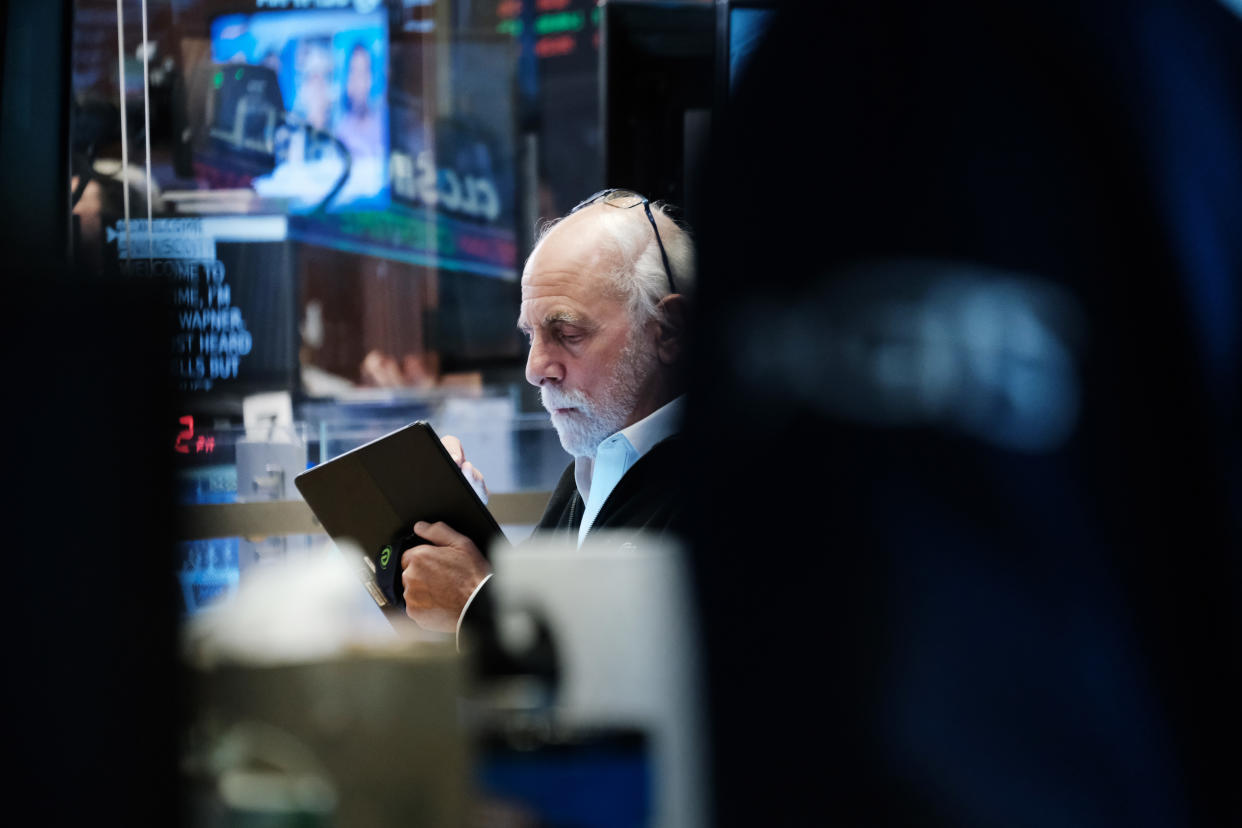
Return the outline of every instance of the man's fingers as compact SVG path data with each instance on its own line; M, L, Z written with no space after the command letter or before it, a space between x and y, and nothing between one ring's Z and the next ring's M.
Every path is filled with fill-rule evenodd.
M426 566L428 561L432 559L426 556L434 556L434 554L440 547L446 547L452 545L438 542L433 543L429 542L413 546L403 551L400 560L403 572L408 569L418 556L424 556L420 566Z
M461 465L463 471L471 481L475 481L482 490L485 495L489 494L483 474L468 461Z
M444 523L430 523L421 521L415 525L415 531L427 541L403 550L401 579L407 614L424 628L452 632L470 597L490 570L473 543Z
M434 545L460 547L471 542L466 536L458 532L443 522L429 523L425 521L419 521L414 524L414 533Z
M418 545L402 551L401 562L401 566L403 571L409 568L414 559L421 551L431 549L429 545Z
M460 466L465 462L465 456L463 447L459 439L451 435L446 435L441 438L441 442L455 462Z

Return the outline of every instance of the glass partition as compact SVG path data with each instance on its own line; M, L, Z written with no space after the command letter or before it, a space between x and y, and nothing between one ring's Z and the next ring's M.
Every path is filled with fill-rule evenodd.
M420 418L460 439L493 493L550 490L568 460L523 374L525 342L516 329L520 268L539 220L556 216L601 185L597 86L598 12L587 0L75 0L72 4L70 124L71 254L79 279L145 280L165 289L167 317L126 321L167 337L168 378L179 400L166 449L176 455L178 501L185 506L243 503L255 499L297 499L290 466L282 482L269 479L276 442L252 442L244 425L246 400L272 392L288 394L297 466L312 465ZM297 551L294 537L258 541L236 538L182 540L177 559L186 608L193 610L233 591L247 564Z
M78 273L156 280L168 288L170 378L183 397L185 413L214 424L237 424L247 394L288 391L298 406L370 396L376 388L407 392L394 407L422 394L508 395L537 411L520 391L525 344L515 330L520 266L539 220L556 216L601 185L597 87L598 13L585 0L121 0L77 0L73 3L71 156L72 250Z

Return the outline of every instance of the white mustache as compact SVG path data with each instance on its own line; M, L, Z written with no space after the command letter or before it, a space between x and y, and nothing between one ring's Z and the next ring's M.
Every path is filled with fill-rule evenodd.
M589 399L582 391L563 391L559 389L540 387L540 393L541 403L550 414L556 409L567 408L578 408L590 410Z

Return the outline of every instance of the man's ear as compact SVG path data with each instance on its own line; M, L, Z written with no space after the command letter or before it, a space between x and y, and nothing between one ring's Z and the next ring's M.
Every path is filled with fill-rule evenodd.
M662 364L671 365L679 361L685 344L687 308L685 296L679 294L668 294L657 305L656 323L658 327L656 345L658 358Z

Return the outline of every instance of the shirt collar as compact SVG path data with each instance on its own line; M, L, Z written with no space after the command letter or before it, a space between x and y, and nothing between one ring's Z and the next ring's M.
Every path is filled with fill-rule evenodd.
M636 459L641 457L658 443L680 430L685 394L678 396L643 419L622 429L618 433L626 437L634 449ZM585 456L575 458L575 481L578 491L584 502L588 500L594 468L594 458Z

